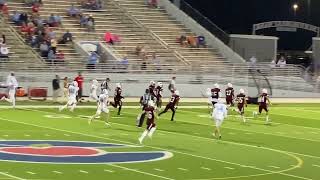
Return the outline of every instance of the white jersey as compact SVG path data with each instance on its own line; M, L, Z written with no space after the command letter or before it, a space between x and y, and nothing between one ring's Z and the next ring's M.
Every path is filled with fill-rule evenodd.
M12 76L10 74L7 78L6 84L7 84L9 91L15 91L18 86L18 83L15 77L16 76Z
M99 97L98 105L97 114L100 114L102 112L108 113L109 112L108 107L108 102L109 96L105 94L101 94Z
M227 107L226 105L221 103L218 103L214 105L214 109L212 115L215 120L218 120L223 121L223 120L227 115Z
M97 91L98 87L94 82L91 86L90 93L90 97L95 100L97 101L98 100Z
M69 94L69 98L74 98L75 99L78 93L79 87L77 87L70 85L72 86L69 86L68 90Z

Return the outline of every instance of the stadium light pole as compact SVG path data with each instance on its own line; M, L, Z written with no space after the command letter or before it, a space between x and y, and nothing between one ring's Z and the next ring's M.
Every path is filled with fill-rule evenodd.
M294 11L294 15L296 18L297 10L299 9L299 5L296 3L294 3L292 7Z

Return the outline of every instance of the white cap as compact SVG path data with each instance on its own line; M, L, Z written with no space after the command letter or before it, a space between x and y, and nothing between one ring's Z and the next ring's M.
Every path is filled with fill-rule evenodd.
M176 90L175 89L174 94L179 96L179 92L180 91Z
M74 87L78 87L78 85L77 81L73 81L73 85Z
M103 89L102 94L108 95L108 90L107 89Z
M219 84L215 83L214 86L215 88L219 88L220 87Z
M268 93L267 89L262 89L262 93L268 94L266 93Z
M239 92L240 94L244 94L245 93L244 89L240 89Z
M230 88L233 86L231 85L233 84L229 83L226 85Z
M116 87L121 88L121 84L120 83L116 83Z

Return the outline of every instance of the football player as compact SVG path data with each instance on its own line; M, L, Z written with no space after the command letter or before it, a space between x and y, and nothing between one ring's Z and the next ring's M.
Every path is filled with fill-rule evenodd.
M143 141L146 136L149 136L147 137L152 138L152 136L156 129L156 126L155 121L157 116L156 115L155 109L156 109L153 101L152 100L148 102L148 106L144 109L144 111L147 116L147 125L146 129L142 134L138 140L140 140L139 141L141 145Z
M147 89L146 88L145 93L142 97L141 95L140 102L141 107L142 105L142 113L138 115L137 120L137 125L138 127L142 127L146 113L145 112L145 108L149 107L148 106L148 102L152 100L153 101L154 99L150 93L149 89Z
M261 93L258 100L259 104L259 115L261 115L263 109L266 113L266 124L269 124L270 123L269 114L269 105L272 105L270 100L269 97L267 89L262 89ZM257 112L254 112L254 116L257 115Z
M177 89L172 95L168 104L167 104L165 109L160 113L159 112L159 116L160 116L165 113L170 109L172 112L171 121L174 121L174 118L177 108L180 98L179 92Z
M118 111L118 115L120 115L122 107L122 99L124 99L124 97L122 95L122 88L120 83L117 83L116 86L114 98L114 102L109 103L115 108L117 108L119 105Z
M101 86L101 91L102 93L104 89L108 90L108 92L111 91L110 86L109 88L110 78L106 78L106 80L102 82L100 86Z
M90 98L97 102L98 102L99 99L97 95L98 85L98 81L95 79L93 79L91 84L90 93Z
M6 84L2 85L2 86L7 88L9 92L8 93L8 97L7 99L4 95L0 100L4 100L12 104L12 107L15 108L16 104L16 100L15 93L16 95L16 90L18 87L18 81L16 80L14 72L11 72L9 76L8 76L6 80Z
M238 107L237 111L241 116L242 119L245 124L246 122L246 120L244 116L244 109L246 105L247 107L247 97L246 97L244 89L240 89L239 91L239 95L238 93L236 100L238 104L237 105L237 109Z
M233 86L230 82L229 84L228 82L227 87L225 90L226 101L226 105L230 106L234 106L233 99L234 101L234 90L232 86Z
M220 92L221 92L219 84L215 83L217 84L214 84L214 88L211 89L211 97L212 105L214 108L214 106L218 101L220 96Z
M73 83L69 85L68 90L68 103L67 101L66 105L60 107L59 110L60 111L61 111L68 107L71 109L68 109L72 112L73 112L77 104L77 100L76 98L79 90L78 83L75 81L73 81Z
M88 122L90 125L94 119L101 115L101 113L102 113L106 114L105 123L108 126L110 126L110 123L108 122L109 118L109 111L108 106L109 100L108 100L109 98L107 89L104 89L102 93L99 97L97 109L96 114L91 117Z
M220 129L223 122L226 117L227 119L227 106L225 104L224 105L220 99L217 103L215 103L212 114L212 119L214 120L215 124L215 129L213 135L214 136L217 138L221 139L222 135L221 136L221 131Z
M155 91L156 99L156 105L158 109L161 109L162 104L162 100L163 86L162 82L158 82L158 84Z
M156 91L155 93L156 89L156 83L154 81L150 81L149 88L148 86L150 95L154 97L155 99L156 95Z

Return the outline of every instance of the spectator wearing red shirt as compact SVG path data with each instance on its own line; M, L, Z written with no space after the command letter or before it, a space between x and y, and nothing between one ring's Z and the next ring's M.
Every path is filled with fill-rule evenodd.
M82 99L83 86L84 78L83 79L82 75L80 71L78 74L78 76L73 80L76 81L78 84L79 89L77 97L77 101L81 101Z
M40 5L38 3L34 3L32 6L32 12L34 13L38 13L40 9Z

